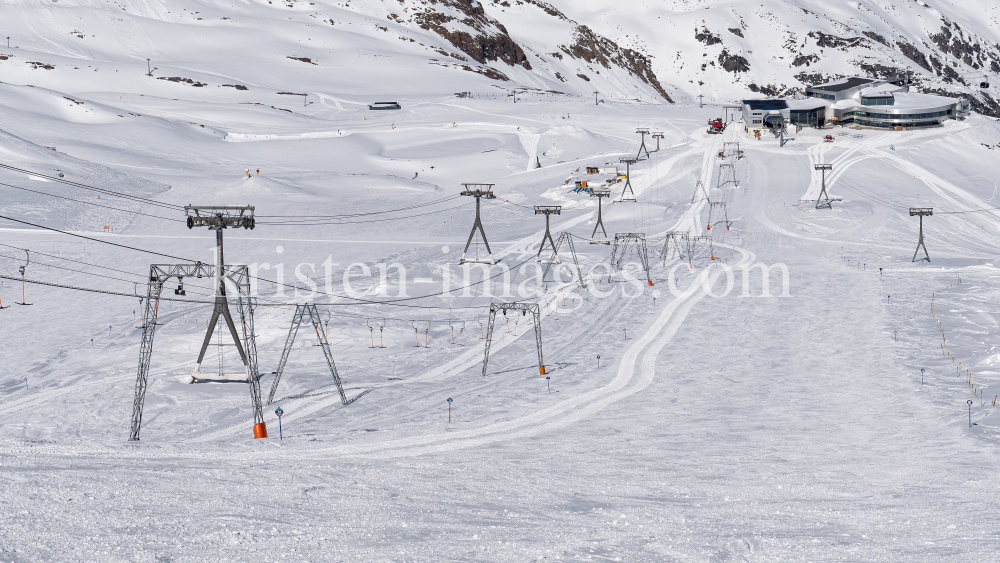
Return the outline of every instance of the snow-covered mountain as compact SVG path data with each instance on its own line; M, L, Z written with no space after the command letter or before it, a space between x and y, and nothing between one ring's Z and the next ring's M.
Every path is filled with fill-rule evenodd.
M111 63L118 73L145 71L147 58L158 68L154 77L184 86L249 88L252 83L295 92L307 85L345 93L397 95L468 91L507 96L515 88L664 101L701 96L725 101L755 94L780 95L838 76L857 74L873 76L912 74L921 90L970 93L976 111L1000 116L1000 104L980 83L1000 80L1000 4L901 0L829 2L810 0L727 1L703 0L616 2L608 0L368 0L307 2L300 0L145 0L125 3L106 0L25 0L0 4L0 11L13 44L47 52L50 56L23 58L14 48L0 49L0 75L12 82L42 83L58 89L58 84L117 81L101 73L81 81L80 63L92 68ZM280 86L268 80L280 74ZM115 87L129 89L120 79Z
M780 94L835 77L857 74L870 76L903 75L909 70L923 90L970 93L975 110L1000 116L1000 105L990 91L979 88L981 81L997 82L1000 72L1000 4L993 2L894 0L858 0L830 2L815 0L699 0L615 2L610 0L552 2L571 17L584 22L608 38L652 57L654 70L661 80L693 96L703 94L710 99L731 99L751 93Z

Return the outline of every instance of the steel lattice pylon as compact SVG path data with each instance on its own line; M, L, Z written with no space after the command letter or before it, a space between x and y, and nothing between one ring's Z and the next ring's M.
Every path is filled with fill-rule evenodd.
M134 398L130 440L135 441L139 440L144 401L147 385L160 297L164 284L171 279L181 280L186 277L228 279L238 288L237 307L242 327L242 341L241 345L254 412L254 425L264 424L258 379L259 375L253 321L254 306L250 293L250 281L249 268L244 265L224 265L221 272L217 272L217 267L200 263L192 265L151 265L143 314L142 337Z
M486 377L489 358L490 348L494 326L496 313L500 311L506 316L506 311L521 311L523 315L531 313L533 317L538 358L539 370L541 375L546 375L542 349L542 342L540 320L540 311L538 303L530 303L512 302L510 303L491 303L488 327L485 339L485 353L482 371L482 375Z
M616 233L615 236L613 250L611 258L611 271L609 271L609 281L611 281L614 269L621 269L622 264L627 249L630 243L634 245L636 252L639 256L641 264L647 276L647 281L650 286L653 285L651 281L645 234L641 233Z
M702 181L698 180L695 187L691 202L693 204L695 203L698 196L699 192L701 192L705 200L711 201L706 188L704 186Z
M564 242L568 245L576 268L578 278L578 282L581 288L586 288L586 284L583 278L571 234L567 232L563 232L553 246L553 258L546 262L546 266L543 272L542 279L544 280L548 273L553 263L561 263L558 259L558 250Z
M714 252L714 243L711 236L696 236L690 238L689 253L693 256L699 243L707 243L710 251L710 256L711 260L715 261Z
M722 218L726 226L726 230L730 230L730 222L728 218L728 208L725 201L721 201L719 202L710 202L710 206L707 226L706 230L711 230L711 226L714 224L712 220L714 215L718 215L715 209L721 209Z
M663 259L663 265L666 266L667 261L671 254L671 248L676 249L679 258L683 258L685 251L691 265L691 260L690 243L689 239L690 235L687 231L669 231L666 234L662 251Z
M267 402L268 406L273 402L275 394L292 348L295 338L300 327L305 322L312 322L329 368L342 400L343 405L349 404L328 342L327 335L317 308L316 304L306 304L304 305L297 305L282 354L272 384Z

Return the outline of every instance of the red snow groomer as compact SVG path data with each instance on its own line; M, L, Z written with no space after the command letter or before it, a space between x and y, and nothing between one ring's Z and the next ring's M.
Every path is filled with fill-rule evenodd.
M721 134L725 129L726 125L721 117L708 121L708 127L707 134Z
M834 140L833 136L831 135L826 135L824 138L824 142L833 142Z

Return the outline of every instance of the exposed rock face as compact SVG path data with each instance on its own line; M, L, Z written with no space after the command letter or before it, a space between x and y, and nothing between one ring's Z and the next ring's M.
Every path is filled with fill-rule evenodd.
M914 46L900 41L897 45L901 53L908 58L921 67L927 70L932 70L927 58L921 51Z
M723 49L718 58L719 63L726 71L735 73L742 72L748 72L750 69L749 63L746 58L740 55L730 55L727 50Z
M522 48L511 39L505 27L498 22L487 16L481 4L472 0L428 0L422 11L414 13L414 21L422 28L438 34L474 60L482 64L498 60L512 66L519 65L530 71L531 65ZM437 11L439 6L448 10Z
M595 63L609 69L614 65L626 70L656 90L662 97L673 104L673 101L660 83L652 69L649 60L641 54L630 49L623 49L613 42L596 34L586 26L578 26L574 31L573 35L574 43L568 46L560 46L563 51L574 58L581 59L591 64Z

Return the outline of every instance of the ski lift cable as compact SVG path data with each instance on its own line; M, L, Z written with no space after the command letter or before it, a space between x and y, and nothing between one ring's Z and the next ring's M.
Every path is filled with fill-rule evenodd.
M258 218L274 218L278 219L291 218L296 218L305 220L336 219L352 218L366 216L406 211L446 202L462 197L457 194L436 200L395 209L353 214L333 215L254 215Z
M102 188L69 180L55 176L51 176L12 166L6 164L0 163L0 169L4 169L50 180L83 189L92 190L104 194L140 202L173 210L183 210L184 206L162 202L159 201L114 191L106 188Z
M428 212L405 216L357 221L326 221L322 220L309 222L305 221L257 221L258 226L259 225L287 226L285 225L298 226L340 225L353 224L374 223L392 221L427 216L454 210L464 206L465 204Z
M37 194L66 200L88 205L99 207L122 212L170 221L183 223L184 220L165 217L129 210L123 209L91 202L84 201L72 198L30 189L6 183L0 182L0 186L4 186Z
M2 246L18 250L29 251L35 254L88 266L105 269L141 278L145 278L145 274L138 274L101 265L84 262L60 256L45 253L35 250L28 249L0 243L0 246Z
M0 215L0 219L4 219L42 229L60 233L70 236L101 243L150 254L164 257L174 259L197 263L198 261L130 246L94 238L51 227L49 227L10 217L4 215Z
M380 301L358 298L347 295L330 293L310 289L309 292L324 296L338 297L356 302L340 304L341 305L361 304L370 305L389 305L414 308L455 309L479 309L488 307L490 305L461 307L432 307L424 305L402 304L401 302L445 295L445 291L425 295L409 297L388 301ZM1 214L0 219L5 219L30 226L96 242L145 253L195 263L200 263L200 261L157 252L94 238L9 217ZM504 275L505 271L501 271L489 277L462 287L455 288L449 291L457 291L467 288L471 288ZM306 288L255 276L254 279L293 289L306 290ZM533 255L512 266L511 270L515 270L524 264L534 259Z

